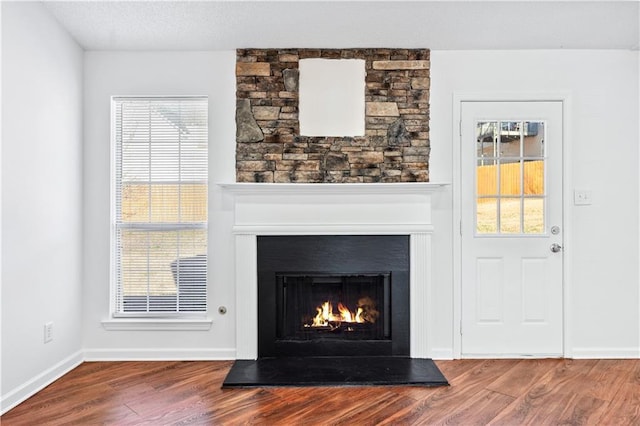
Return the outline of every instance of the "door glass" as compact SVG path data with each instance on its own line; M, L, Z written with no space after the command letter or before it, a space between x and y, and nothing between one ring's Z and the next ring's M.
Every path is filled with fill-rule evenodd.
M545 133L545 122L533 121L488 120L476 122L476 234L504 234L508 235L519 234L543 234L545 230L545 210L546 186L544 137Z
M544 146L545 122L536 122L524 121L524 137L523 142L524 156L526 157L540 159L544 158Z
M523 217L524 221L523 226L524 227L523 232L527 234L540 234L544 233L544 198L540 197L534 198L524 198L524 204Z
M493 198L483 197L477 199L477 227L478 233L483 233L494 234L497 232L498 204L498 198Z
M498 193L498 185L497 187L498 179L498 160L494 159L478 159L477 176L477 195L480 197L495 197Z
M501 160L499 169L500 177L500 194L505 196L520 195L522 194L522 170L521 172L522 161L518 160Z
M497 130L498 122L478 122L476 127L477 149L477 156L480 161L484 158L493 158L497 157Z
M522 144L521 137L521 128L522 122L502 121L500 122L499 143L500 149L499 156L503 158L503 162L506 163L516 161L521 157L521 148Z
M521 207L521 198L508 198L502 197L500 200L500 233L505 234L517 234L521 233L521 220L522 216Z

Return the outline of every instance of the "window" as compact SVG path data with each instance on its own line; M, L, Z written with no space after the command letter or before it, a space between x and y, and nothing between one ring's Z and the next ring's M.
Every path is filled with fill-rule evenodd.
M476 234L501 235L526 234L543 234L545 229L546 176L545 171L546 154L544 144L546 123L541 121L481 121L476 123L477 152L476 189L477 202L476 207Z
M206 97L114 97L112 104L114 145L115 151L113 217L113 270L114 316L140 317L155 317L188 316L206 313L207 253L208 125L208 102Z

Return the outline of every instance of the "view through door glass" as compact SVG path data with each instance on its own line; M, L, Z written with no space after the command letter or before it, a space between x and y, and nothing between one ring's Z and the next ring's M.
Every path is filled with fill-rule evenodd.
M545 130L546 126L544 121L496 121L476 121L476 235L486 235L541 234L545 232L545 177Z

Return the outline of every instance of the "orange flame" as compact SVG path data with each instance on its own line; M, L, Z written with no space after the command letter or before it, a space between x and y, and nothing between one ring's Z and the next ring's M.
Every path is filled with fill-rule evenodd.
M331 302L327 301L320 306L316 308L317 313L312 322L311 327L325 327L330 326L330 323L362 323L366 322L363 316L363 310L360 306L355 313L351 311L341 303L338 303L337 310L338 308L338 314L334 314L333 310L333 306Z

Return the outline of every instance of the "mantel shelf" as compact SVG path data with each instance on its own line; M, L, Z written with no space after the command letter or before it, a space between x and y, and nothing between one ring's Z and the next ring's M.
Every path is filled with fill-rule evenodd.
M439 191L451 184L445 183L419 182L412 182L410 183L219 183L218 185L224 190L235 194L258 195L279 194L277 195L292 194L308 195L317 194L397 194L401 193L408 194L425 194Z

